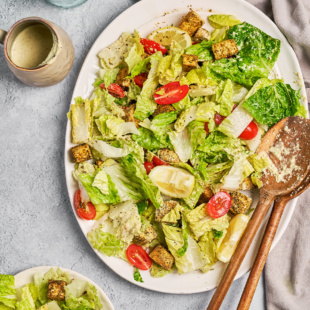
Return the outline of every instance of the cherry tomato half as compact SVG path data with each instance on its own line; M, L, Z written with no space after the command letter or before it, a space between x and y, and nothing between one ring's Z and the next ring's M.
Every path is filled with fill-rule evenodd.
M178 102L184 98L187 94L189 90L189 86L187 85L182 85L182 87L178 81L175 82L172 82L165 85L157 89L154 95L154 98L157 104L164 105L172 104Z
M153 156L152 161L152 162L154 165L155 166L167 165L167 166L170 164L162 160L158 157L157 156Z
M207 136L209 134L209 130L208 123L207 121L204 125L204 128Z
M75 207L78 214L80 218L87 220L91 220L95 218L96 214L96 210L94 205L90 202L84 203L81 201L81 190L78 190L75 195L74 200Z
M144 162L144 166L147 173L148 175L154 167L155 167L153 163L149 162Z
M213 196L207 204L206 208L209 215L214 218L218 218L224 216L229 210L231 206L231 196L226 192L219 192Z
M146 80L148 76L148 73L142 73L134 77L134 81L136 85L137 85L141 88L142 88L144 83Z
M216 124L219 125L221 124L226 117L221 115L218 113L217 112L214 119Z
M157 51L161 51L163 53L161 54L166 54L168 50L162 45L159 43L155 41L147 39L141 38L140 41L141 44L143 45L144 49L145 52L150 55L156 53Z
M258 127L256 123L252 121L241 134L239 137L241 139L247 140L251 140L251 139L255 138L258 132Z
M109 94L117 98L124 98L125 96L125 94L122 88L117 84L112 83L108 86L108 90ZM103 84L100 84L100 88L102 89L106 89L104 82Z
M146 270L150 268L152 264L152 262L150 258L143 248L135 244L131 244L127 249L126 251L126 255L129 262L133 265L139 269L144 270Z

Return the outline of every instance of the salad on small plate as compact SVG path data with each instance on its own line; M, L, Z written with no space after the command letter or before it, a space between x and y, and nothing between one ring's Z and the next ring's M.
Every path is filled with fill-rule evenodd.
M300 92L278 77L275 66L281 47L281 42L249 23L240 21L236 16L225 14L210 14L207 21L191 9L178 24L156 29L143 39L137 30L131 33L125 32L113 43L98 53L101 68L93 84L94 90L89 98L76 97L68 116L71 122L72 142L77 145L71 148L72 159L75 163L73 175L80 189L75 192L74 203L78 217L91 222L93 226L86 236L94 249L108 256L113 256L127 261L135 267L133 276L136 281L144 282L139 270L149 270L152 277L161 278L174 271L181 275L192 271L209 272L217 261L228 263L246 227L252 211L252 199L247 191L262 187L261 174L267 168L273 173L271 162L267 154L257 154L256 151L266 131L283 118L294 115L306 117L308 112L300 102ZM203 27L207 23L212 26L212 31Z
M14 276L12 275L0 274L0 310L33 310L37 309L42 310L110 310L114 309L108 298L101 289L97 286L92 281L78 273L64 268L45 266L41 266L26 270Z

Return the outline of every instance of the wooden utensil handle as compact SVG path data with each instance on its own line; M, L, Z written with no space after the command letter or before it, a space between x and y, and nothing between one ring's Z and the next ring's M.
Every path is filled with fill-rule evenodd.
M219 284L208 306L207 310L218 310L220 307L225 297L246 254L266 213L269 207L275 198L274 196L270 196L266 191L261 190L260 195L260 200L248 224L245 232L234 254L231 259Z
M263 269L273 241L280 221L284 210L288 200L282 200L280 199L275 201L271 216L268 222L266 230L254 263L245 287L237 309L240 310L244 310L249 309L254 294L260 277Z

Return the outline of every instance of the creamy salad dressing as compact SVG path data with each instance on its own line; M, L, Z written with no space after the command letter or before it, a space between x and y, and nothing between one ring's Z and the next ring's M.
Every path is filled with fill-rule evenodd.
M33 69L49 63L53 61L58 48L57 43L56 37L48 27L42 24L36 24L28 26L24 29L18 34L13 42L11 52L11 59L17 66L28 69Z

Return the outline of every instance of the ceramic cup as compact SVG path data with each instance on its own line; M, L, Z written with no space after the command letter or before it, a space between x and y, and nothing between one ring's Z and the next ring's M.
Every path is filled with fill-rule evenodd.
M66 32L59 26L47 20L45 20L39 17L29 17L18 21L10 28L8 32L0 29L0 43L4 44L4 54L8 65L10 69L17 78L24 83L32 86L43 87L49 86L57 83L64 79L69 72L72 66L74 58L74 48L70 38ZM18 66L12 60L12 49L13 43L19 33L28 27L37 24L42 25L48 29L52 38L52 45L47 57L43 62L36 67L29 69Z

